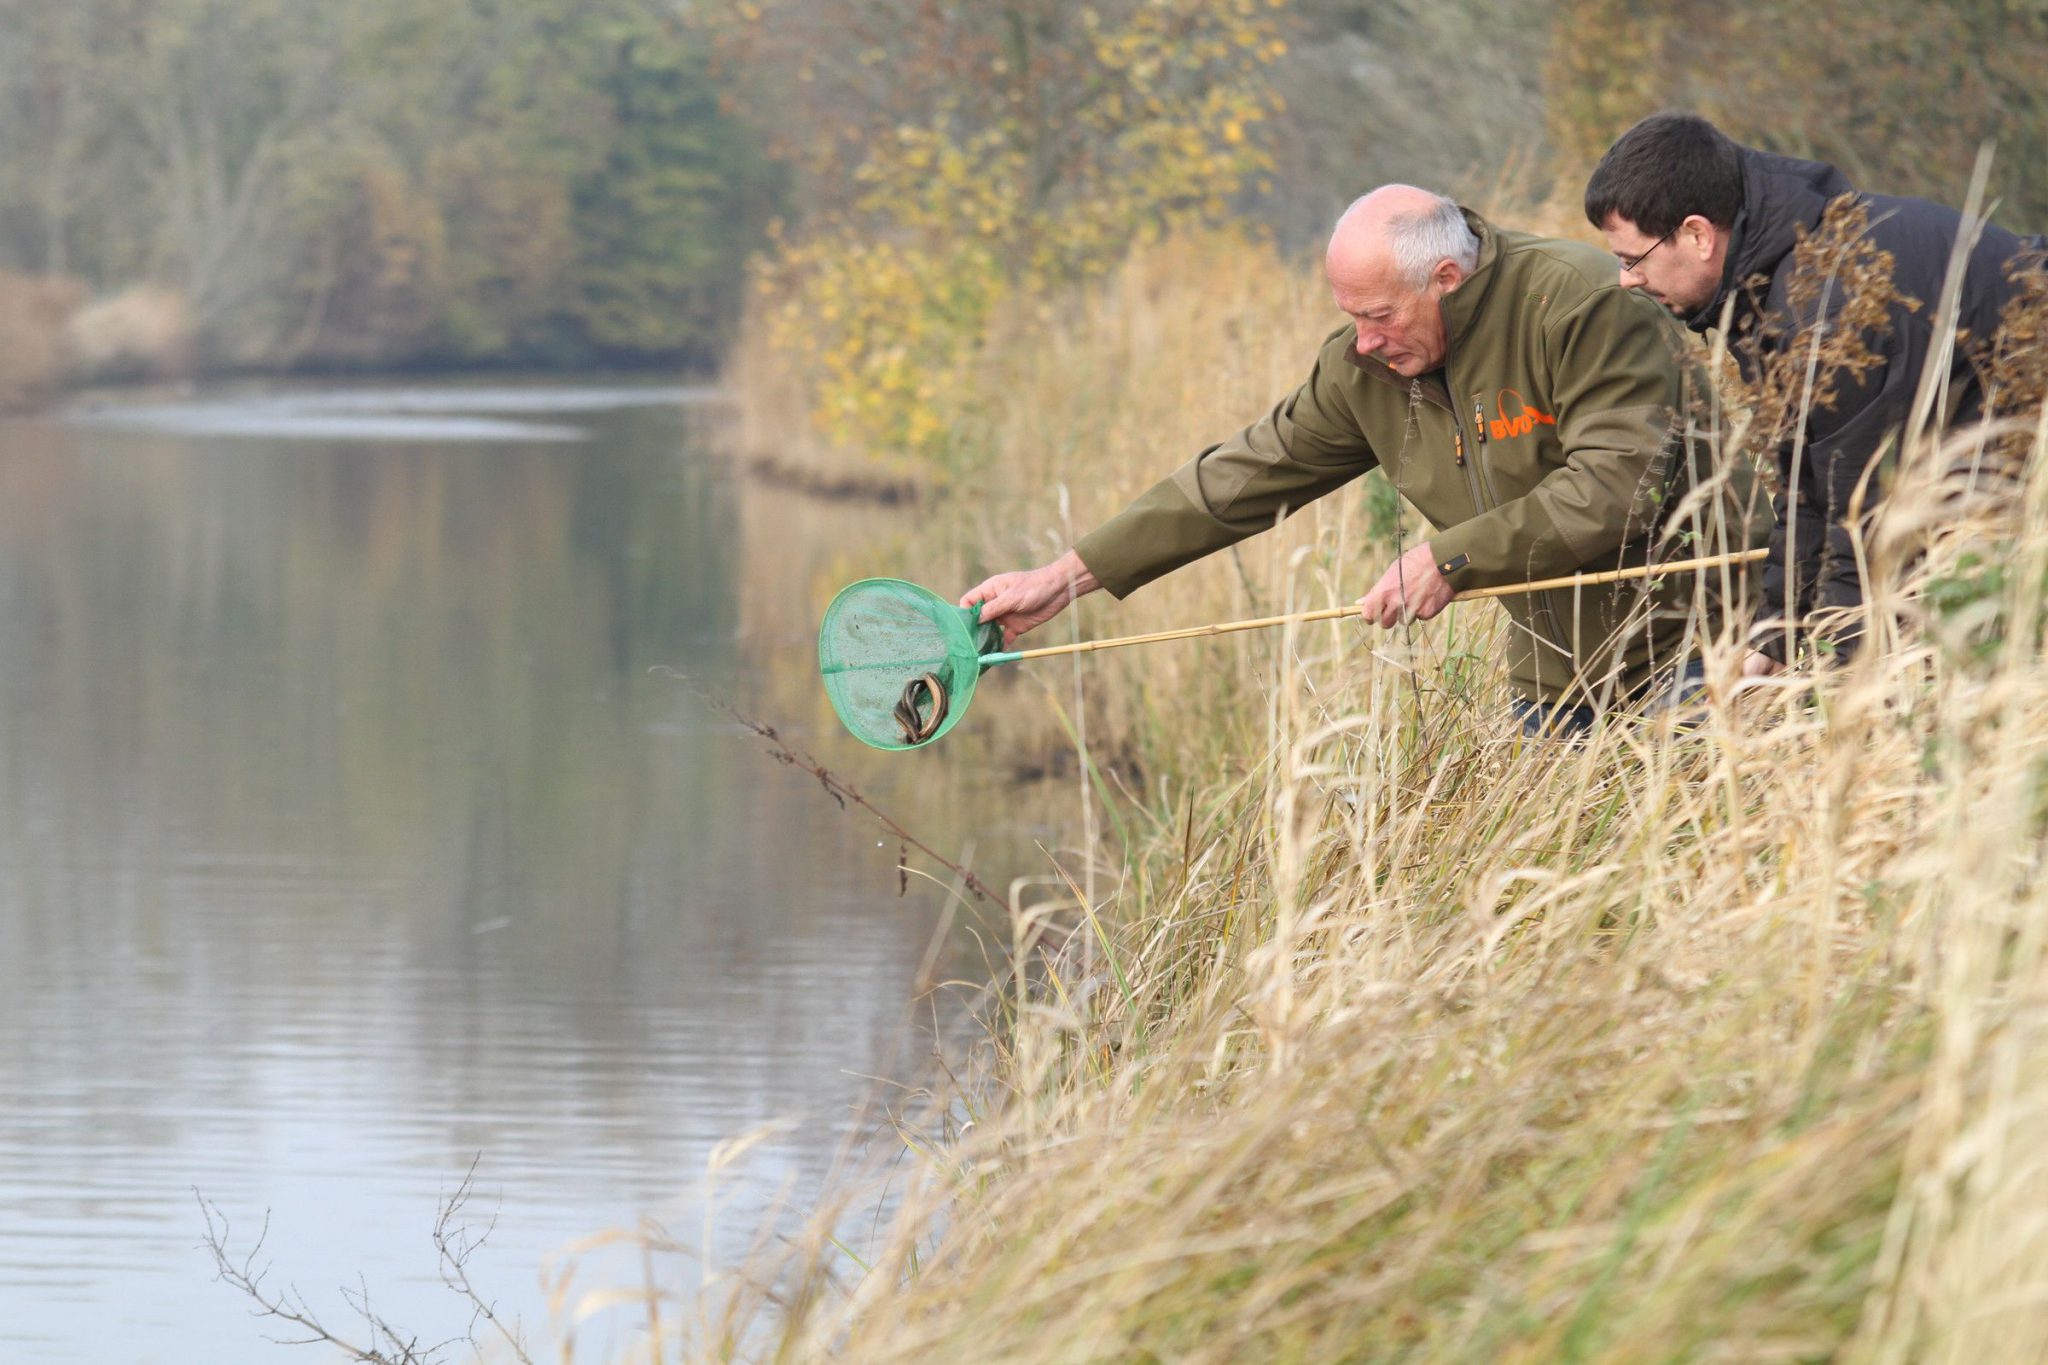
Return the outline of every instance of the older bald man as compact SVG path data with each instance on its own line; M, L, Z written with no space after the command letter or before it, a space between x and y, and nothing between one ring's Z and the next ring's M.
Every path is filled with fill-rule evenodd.
M1673 323L1655 303L1619 286L1610 256L1587 245L1498 229L1447 198L1412 186L1386 185L1356 201L1336 224L1325 258L1333 302L1351 321L1326 339L1304 384L1251 426L1198 455L1049 565L993 576L962 596L1014 639L1099 587L1120 598L1162 575L1245 538L1377 466L1429 521L1433 534L1398 557L1357 603L1364 620L1385 627L1438 615L1458 591L1704 554L1761 543L1748 489L1725 480L1705 499L1685 495L1712 476L1704 446L1680 436L1695 377ZM1514 625L1506 640L1518 716L1532 734L1580 731L1605 707L1642 700L1660 680L1679 678L1691 604L1719 613L1718 599L1676 574L1649 586L1636 582L1503 598Z

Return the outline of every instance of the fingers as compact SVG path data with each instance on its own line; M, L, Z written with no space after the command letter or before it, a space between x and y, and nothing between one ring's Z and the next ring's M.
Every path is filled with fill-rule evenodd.
M1043 571L1015 571L992 576L963 595L958 604L963 607L981 606L979 620L1000 624L1006 646L1059 613L1065 604L1062 581L1049 584Z
M985 611L983 620L998 620L1002 626L1006 645L1014 642L1021 636L1036 628L1055 615L1057 611L1020 610L1000 615L990 615Z
M1398 597L1376 591L1358 600L1359 615L1364 622L1386 628L1399 624L1402 618L1402 605Z
M963 608L991 601L1000 595L1003 580L1011 576L1007 573L992 576L969 590L960 598L957 605Z
M1022 620L1021 629L1027 629L1037 621L1028 619L1037 615L1039 605L1033 595L1015 585L1006 585L1003 589L982 603L982 619L1008 621L1014 618Z
M1383 624L1382 617L1392 585L1389 574L1384 574L1357 602L1360 617L1366 624Z
M1399 625L1433 619L1449 604L1452 594L1415 591L1404 598L1398 586L1375 588L1355 603L1363 621L1389 629Z
M1036 573L1031 571L1013 571L994 575L972 589L961 598L960 605L964 607L980 602L987 606L983 616L990 618L1020 610L1029 610L1041 605L1047 593L1038 585Z
M1455 597L1456 592L1437 570L1430 546L1426 543L1412 548L1386 570L1371 590L1357 602L1361 619L1389 629L1402 624L1429 620L1442 612Z
M1439 581L1418 595L1412 620L1427 621L1442 613L1456 595L1446 584Z
M1400 622L1405 607L1398 571L1390 567L1366 595L1358 600L1361 618L1368 623L1390 628Z

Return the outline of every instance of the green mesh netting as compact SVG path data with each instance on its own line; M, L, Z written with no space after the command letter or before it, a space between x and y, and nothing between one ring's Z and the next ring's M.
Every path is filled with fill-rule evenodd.
M946 734L966 712L982 667L981 656L1001 650L1001 626L979 623L979 608L958 608L920 585L879 577L853 583L838 593L827 609L819 633L819 665L826 692L839 718L856 737L873 748L896 751L928 745ZM896 716L908 685L927 674L935 675L945 692L945 714L927 736L913 742ZM919 717L929 723L932 699L920 688L914 699Z

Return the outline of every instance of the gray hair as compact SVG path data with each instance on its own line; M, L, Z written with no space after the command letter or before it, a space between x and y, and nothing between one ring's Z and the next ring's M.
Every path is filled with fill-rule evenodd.
M1386 241L1402 280L1417 289L1424 285L1439 262L1448 259L1467 275L1477 267L1480 244L1454 199L1431 193L1432 206L1423 212L1395 213L1385 223Z

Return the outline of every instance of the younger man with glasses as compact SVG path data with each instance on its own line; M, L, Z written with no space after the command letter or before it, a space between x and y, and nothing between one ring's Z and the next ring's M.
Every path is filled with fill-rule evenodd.
M1837 375L1835 400L1806 415L1801 469L1790 468L1799 432L1787 437L1778 452L1781 484L1754 648L1743 664L1747 675L1773 674L1787 661L1788 631L1813 613L1860 608L1864 597L1848 518L1867 469L1899 433L1935 346L1934 319L1962 219L1956 211L1927 201L1859 193L1834 166L1743 148L1699 117L1666 111L1639 122L1606 152L1585 189L1584 210L1620 264L1620 282L1657 300L1697 333L1719 325L1730 298L1730 348L1747 380L1769 356L1811 340L1814 317L1796 315L1790 298L1797 233L1815 231L1832 202L1852 194L1867 208L1868 241L1894 258L1889 327L1864 338L1881 363L1859 376ZM2013 288L2012 272L2038 257L2039 246L1986 223L1967 258L1956 324L1979 342L1993 337ZM1966 346L1957 346L1950 366L1948 416L1958 422L1980 415L1983 396ZM1852 649L1860 629L1852 614L1833 626L1832 645ZM1873 478L1862 495L1867 506L1882 493ZM1828 305L1831 320L1843 303L1837 291Z

